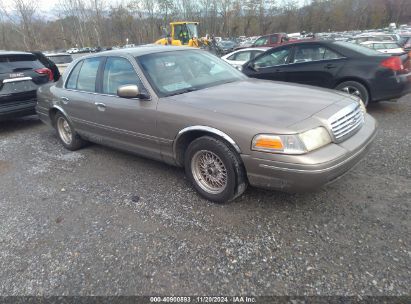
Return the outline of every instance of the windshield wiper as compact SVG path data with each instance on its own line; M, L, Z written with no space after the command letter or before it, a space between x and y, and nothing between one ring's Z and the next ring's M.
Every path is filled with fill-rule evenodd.
M178 91L177 91L171 94L170 94L166 96L171 96L183 94L191 92L198 90L197 88L193 87L189 88L188 88Z

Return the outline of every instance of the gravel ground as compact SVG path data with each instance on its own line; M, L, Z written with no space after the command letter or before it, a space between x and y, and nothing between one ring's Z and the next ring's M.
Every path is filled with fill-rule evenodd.
M66 151L59 142L54 132L34 117L26 118L0 124L0 295L240 295L411 295L410 207L411 203L410 132L411 94L396 103L381 103L371 106L369 112L380 122L376 142L367 159L337 182L314 193L293 195L249 188L244 196L227 205L217 205L201 199L190 186L182 170L167 165L96 145L74 152Z

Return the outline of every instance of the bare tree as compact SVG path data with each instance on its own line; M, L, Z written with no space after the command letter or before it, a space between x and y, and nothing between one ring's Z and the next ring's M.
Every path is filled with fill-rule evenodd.
M28 0L13 0L9 7L2 5L2 13L8 20L12 26L14 30L22 36L23 40L24 47L26 50L35 49L38 47L37 42L35 31L33 30L37 6L36 2Z
M43 20L37 12L37 4L32 0L9 0L6 6L4 0L0 0L0 48L29 50L41 47L45 49L58 49L79 46L103 46L124 45L127 40L131 43L150 43L161 37L161 27L172 21L197 21L201 22L200 35L211 34L218 36L261 35L275 32L322 31L365 29L386 27L389 22L406 23L411 21L411 7L408 0L243 0L130 0L108 6L109 0L60 0L54 20Z

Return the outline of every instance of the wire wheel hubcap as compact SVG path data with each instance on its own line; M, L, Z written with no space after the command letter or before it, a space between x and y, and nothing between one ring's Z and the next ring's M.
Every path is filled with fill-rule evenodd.
M58 132L60 136L64 143L69 145L71 143L72 139L72 132L70 126L67 121L67 120L61 117L59 117L57 121L57 126Z
M218 194L224 191L227 185L227 171L225 166L221 159L214 153L210 151L202 150L196 152L193 157L191 161L191 168L193 176L197 184L205 191L211 194Z
M361 98L362 97L360 92L356 87L350 86L345 86L347 87L343 87L342 90L343 91L351 95L353 95Z

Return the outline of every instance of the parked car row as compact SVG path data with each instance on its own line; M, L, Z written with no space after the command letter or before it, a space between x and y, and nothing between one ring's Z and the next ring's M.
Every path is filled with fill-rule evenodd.
M84 47L82 48L71 48L66 51L69 54L86 53L90 53L102 51L100 47L93 47L95 48L89 47Z
M362 46L342 41L308 41L300 40L299 42L287 43L273 49L258 49L250 48L233 52L221 58L242 71L249 77L270 80L291 82L340 90L359 97L366 103L397 98L410 91L410 75L411 71L410 56L401 52L402 56L390 56ZM244 58L250 59L244 64Z

